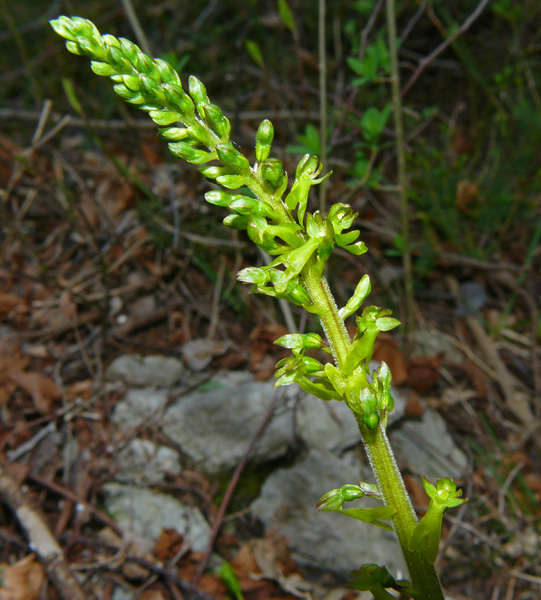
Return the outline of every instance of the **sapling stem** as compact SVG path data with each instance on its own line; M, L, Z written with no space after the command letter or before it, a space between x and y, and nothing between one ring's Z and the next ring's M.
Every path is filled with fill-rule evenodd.
M278 361L276 386L297 384L306 392L324 400L344 401L354 414L377 484L348 484L325 495L318 504L319 510L331 510L388 530L394 528L403 551L412 582L395 581L384 567L364 565L352 587L371 591L377 599L390 597L385 588L393 588L417 600L444 600L433 564L438 549L443 511L464 501L451 480L440 480L437 488L428 482L425 487L433 499L430 517L418 523L386 434L387 419L395 404L390 392L392 376L386 363L371 373L370 364L377 335L400 325L387 309L368 305L358 314L371 289L369 276L363 276L345 307L339 310L324 275L325 264L336 245L358 257L367 250L363 242L357 241L360 231L350 230L356 216L348 204L335 203L325 216L319 211L309 212L307 206L311 186L322 183L331 173L320 177L323 166L317 157L307 155L299 161L291 187L280 160L269 157L274 134L273 125L266 119L257 130L254 166L230 141L231 125L219 107L210 102L204 85L195 77L190 77L188 93L183 88L179 76L164 60L148 58L132 41L101 34L91 22L80 18L61 17L50 24L66 40L68 51L91 58L94 73L113 79L116 94L149 114L160 128L160 133L174 155L193 164L202 165L200 172L226 190L207 192L206 202L230 209L223 223L235 229L244 229L259 249L274 258L262 267L248 267L236 274L239 280L252 285L252 290L290 302L317 316L326 335L328 347L317 333L288 334L275 342L291 350L292 356ZM342 508L342 503L365 497L385 503L373 508ZM305 351L315 349L332 354L334 361L323 364ZM345 326L345 319L355 314L357 330L352 340Z

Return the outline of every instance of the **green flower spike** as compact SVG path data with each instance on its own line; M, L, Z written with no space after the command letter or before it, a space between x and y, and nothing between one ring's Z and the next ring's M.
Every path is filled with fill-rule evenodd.
M469 500L465 498L459 498L462 494L462 490L457 488L456 482L449 478L437 479L437 487L423 477L423 484L426 492L431 499L429 505L427 512L419 522L414 531L409 543L410 550L425 546L427 559L430 563L434 564L437 558L441 535L443 515L446 509L460 506Z

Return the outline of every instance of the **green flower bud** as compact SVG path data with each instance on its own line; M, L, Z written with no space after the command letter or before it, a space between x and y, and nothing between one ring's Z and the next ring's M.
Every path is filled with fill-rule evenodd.
M274 130L271 121L267 120L263 120L259 127L256 136L256 159L259 164L263 163L267 159L270 152L274 134Z
M160 130L160 137L168 141L180 141L185 140L188 136L188 130L185 128L172 127L168 127Z
M188 127L188 133L190 138L196 141L200 144L208 147L212 147L212 141L209 134L205 128L198 124L194 124Z
M273 343L285 348L294 349L308 349L323 348L323 342L321 336L315 333L308 333L306 334L288 334L281 337Z
M149 111L149 115L154 122L161 126L166 126L181 121L181 115L176 112L172 112L161 110L156 111L152 110L153 111ZM179 140L185 138L178 138Z
M339 314L340 318L344 320L356 312L362 304L371 291L371 285L369 276L366 273L361 279L357 285L353 295L348 301L344 308L340 309Z
M371 413L364 413L362 417L363 422L370 430L374 430L378 427L379 421L379 415L376 411Z
M227 174L216 177L216 182L226 188L231 189L237 189L245 185L247 181L247 177L244 175L232 175Z
M244 215L232 214L224 218L223 223L227 226L233 229L241 230L246 228L248 224L249 217Z
M215 159L215 154L207 152L206 151L194 148L189 142L173 142L169 144L169 148L174 155L184 160L193 164L201 164L209 161Z
M242 270L237 273L237 279L244 283L250 283L255 285L260 286L264 285L269 282L270 277L267 271L263 269L255 267L249 267Z
M177 86L181 86L180 78L175 70L167 62L159 58L154 60L154 65L156 69L159 74L161 81L164 83L172 84Z
M230 205L229 208L235 211L240 214L246 215L250 215L256 208L261 202L257 199L245 196L238 195L235 199Z
M204 176L210 179L216 179L221 176L226 175L231 173L227 168L223 167L213 166L207 166L199 168L199 172Z
M265 160L261 167L261 171L263 178L270 182L275 188L280 187L284 179L284 174L282 162L279 159L271 158Z
M236 149L234 147L231 143L225 143L216 145L216 150L220 161L227 167L236 173L240 174L248 172L250 168L248 159Z
M224 191L218 190L214 190L209 192L205 193L205 200L209 203L214 205L228 208L231 203L238 196Z
M213 104L208 104L203 107L206 122L219 136L223 140L228 142L231 130L231 126L229 120L224 115L220 108Z
M301 356L301 362L303 366L306 373L313 373L318 372L323 370L323 365L318 361L314 358L307 356Z
M285 296L296 305L305 306L311 304L311 300L309 295L306 289L300 284L292 282L289 282L285 291Z
M165 84L161 86L161 90L164 94L165 100L169 109L175 110L183 116L185 123L187 119L191 120L195 113L195 108L193 103L189 96L184 91L180 85Z
M204 111L203 109L204 105L211 104L205 88L204 84L198 79L193 75L189 77L189 93L196 105L199 113L202 118L205 118Z

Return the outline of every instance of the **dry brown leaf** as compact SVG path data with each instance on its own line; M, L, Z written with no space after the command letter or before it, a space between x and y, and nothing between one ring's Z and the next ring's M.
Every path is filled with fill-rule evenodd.
M4 314L7 313L20 303L23 301L20 297L15 294L9 293L4 293L0 292L0 314Z
M0 340L0 373L6 373L14 371L23 371L29 363L29 358L22 355L19 343L12 340Z
M40 596L40 591L45 578L44 570L40 563L35 560L35 555L31 554L14 564L0 563L0 570L1 574L0 585L0 600L38 600Z
M470 210L471 206L479 197L479 189L477 183L466 180L462 180L458 182L455 200L456 205L459 210L467 214Z
M394 385L399 385L408 380L408 368L407 361L403 353L399 350L397 341L388 335L379 335L376 341L374 349L373 360L380 362L384 361L390 368Z
M29 372L17 372L9 373L8 377L19 386L31 395L36 410L42 414L46 414L50 413L54 400L59 400L62 396L62 389L49 377L40 373L27 371Z
M435 356L419 357L411 359L408 385L420 394L426 394L437 382L440 375L440 367L443 361L444 354L442 353Z
M184 540L183 536L175 529L169 528L163 530L154 547L153 553L160 561L164 561L168 558L172 558L181 548Z
M140 600L165 600L165 598L160 590L145 590L140 597Z

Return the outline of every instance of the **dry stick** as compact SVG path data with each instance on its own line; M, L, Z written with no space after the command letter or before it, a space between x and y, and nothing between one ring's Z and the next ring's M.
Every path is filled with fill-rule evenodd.
M406 302L405 313L405 326L406 348L407 354L411 353L413 342L413 332L415 321L413 274L410 240L409 213L407 194L406 165L404 147L404 135L402 119L402 107L401 102L396 27L395 4L394 0L386 0L386 14L391 73L392 98L395 126L399 197L401 213L401 231L403 239L403 253L402 260L404 272L405 298Z
M33 507L26 495L21 491L20 487L4 462L0 459L0 494L15 513L17 518L27 534L30 548L38 554L49 577L65 600L85 600L86 597L77 580L73 574L64 556L63 551L51 532L39 510Z
M146 36L138 18L132 3L131 0L122 0L122 4L125 10L128 19L141 48L149 56L153 56L152 48Z
M326 48L326 0L319 0L318 40L319 66L319 101L320 123L320 159L325 165L327 161L327 71ZM321 183L319 198L320 210L323 215L326 215L327 192L327 182L326 180Z
M80 497L70 489L64 486L48 480L34 473L29 473L27 476L28 479L49 490L72 501L77 505L81 505L103 523L108 526L119 535L123 536L123 530L109 517L104 513L92 505L91 503Z
M383 0L378 0L366 25L361 34L361 42L360 49L358 57L361 61L364 56L365 50L367 43L368 36L376 21L376 19L383 4ZM353 103L359 91L360 87L356 87L351 91L350 95L344 104L344 111L340 120L332 136L331 145L338 138L343 128L348 115L352 111Z
M268 411L260 426L254 435L246 452L237 466L229 483L217 513L209 542L192 583L196 587L207 565L214 542L223 522L225 512L237 484L246 464L259 440L272 419L279 393L275 393Z
M78 117L71 117L69 125L73 127L91 127L95 129L116 130L134 129L132 128L154 130L156 125L147 118L143 119L132 119L129 123L124 120L116 119L85 119ZM17 119L24 121L34 121L39 120L40 115L40 111L23 110L8 108L0 108L0 119L6 120ZM288 119L297 120L301 119L311 121L318 119L319 114L313 111L299 110L279 110L275 112L276 117L284 120ZM263 119L268 116L268 111L260 110L262 111L255 110L251 111L239 111L236 116L242 120L251 120L258 121ZM50 119L57 122L65 118L58 113L52 113Z
M401 94L402 98L406 95L422 73L430 63L446 49L450 44L464 33L482 13L489 0L482 0L477 7L455 32L445 40L431 53L422 60L402 90Z

